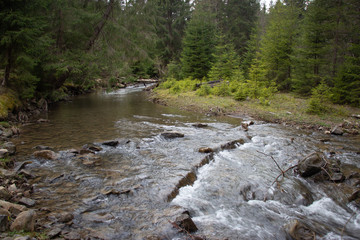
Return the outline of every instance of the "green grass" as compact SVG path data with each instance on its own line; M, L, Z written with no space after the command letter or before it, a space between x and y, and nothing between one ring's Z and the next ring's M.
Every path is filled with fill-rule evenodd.
M360 109L343 105L327 104L326 107L330 110L325 113L316 115L307 113L308 105L308 99L300 98L293 94L285 93L277 93L268 99L268 104L263 104L259 99L250 99L243 101L237 101L232 98L234 97L223 97L211 95L205 96L198 96L194 91L172 94L166 89L156 89L153 94L152 98L158 98L165 102L170 106L191 111L206 113L215 108L220 109L225 114L232 114L247 115L262 120L270 122L287 122L297 124L316 126L321 126L329 128L342 123L346 120L360 124L360 121L350 117L353 114L360 114Z

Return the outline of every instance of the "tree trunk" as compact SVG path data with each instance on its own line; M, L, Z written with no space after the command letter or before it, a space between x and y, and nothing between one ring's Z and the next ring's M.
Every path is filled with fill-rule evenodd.
M5 72L3 80L1 86L4 87L7 85L9 80L11 68L12 68L12 49L11 45L8 49L7 54L7 63L5 67Z
M110 15L112 11L114 6L114 1L116 0L110 0L108 4L107 8L100 22L96 25L93 36L92 36L87 45L86 50L90 50L93 46L95 42L98 38L104 26Z
M61 8L59 11L59 27L57 33L56 45L57 49L59 49L60 52L62 52L63 44L64 43L63 36L64 31L63 20L63 16Z

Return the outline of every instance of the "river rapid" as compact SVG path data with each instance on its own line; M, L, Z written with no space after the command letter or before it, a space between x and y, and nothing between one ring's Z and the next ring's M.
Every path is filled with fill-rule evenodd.
M343 189L347 185L331 182L317 182L308 178L303 178L291 170L274 183L280 172L274 161L284 170L297 164L299 160L314 152L322 152L330 159L339 163L346 177L352 172L360 174L359 136L333 136L287 128L283 126L255 121L246 132L241 123L246 120L235 117L211 117L170 108L149 102L141 88L134 87L107 93L103 92L77 97L71 101L60 103L52 107L45 117L48 122L24 126L20 137L15 140L20 161L32 161L25 168L36 177L30 181L34 186L34 197L39 211L39 223L50 230L55 228L62 229L61 235L69 238L96 239L185 239L190 237L174 228L172 223L184 210L188 211L199 230L192 234L212 239L290 239L289 229L304 226L317 233L302 231L306 239L360 239L360 223L359 206L347 200L350 194ZM86 144L95 144L103 149L95 154L99 159L98 164L90 166L82 163L70 149L78 149ZM39 145L50 146L59 156L54 160L37 159L31 155ZM193 184L182 186L177 185L190 171L196 174ZM184 134L184 138L166 139L160 133L174 131ZM62 223L58 219L66 213L71 213L74 217L70 224ZM207 154L197 151L203 147L215 148L215 153ZM109 140L117 140L120 144L115 147L100 144ZM221 147L228 143L240 139L232 148ZM197 122L208 125L201 128L194 126ZM207 157L210 161L204 164L202 160Z

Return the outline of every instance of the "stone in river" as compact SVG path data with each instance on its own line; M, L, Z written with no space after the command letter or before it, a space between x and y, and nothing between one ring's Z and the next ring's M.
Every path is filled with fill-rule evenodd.
M184 213L177 217L175 221L176 225L183 229L184 229L188 232L194 232L198 230L197 226L195 224L188 213L186 212L184 212Z
M184 134L177 132L163 132L165 133L161 133L161 136L165 138L165 139L169 139L180 138L184 137Z
M50 160L55 160L57 158L57 154L53 151L49 150L39 150L41 151L36 151L32 154L37 158L40 158Z
M304 159L299 162L297 168L299 172L302 177L308 177L312 176L321 171L323 167L327 164L325 160L324 161L324 156L320 153L313 153Z
M120 142L116 140L112 140L110 141L106 141L102 143L102 145L111 146L112 147L116 147L119 143Z

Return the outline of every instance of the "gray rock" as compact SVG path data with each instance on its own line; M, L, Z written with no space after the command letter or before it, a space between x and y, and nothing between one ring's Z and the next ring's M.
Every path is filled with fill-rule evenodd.
M59 236L62 230L63 229L57 228L55 228L51 230L47 233L47 236L51 239L55 238L55 237Z
M9 154L8 150L6 149L0 149L0 158L4 158L8 156Z
M12 196L6 188L2 186L0 186L0 199L9 200Z
M6 201L0 200L0 206L4 209L8 211L12 214L17 215L21 212L26 211L27 209L26 207L18 204L12 203Z
M9 218L9 216L8 215L0 214L0 232L3 232L8 230L10 225Z
M161 133L161 136L165 138L165 139L169 139L180 138L184 137L184 134L177 132L163 132L165 133Z
M343 135L344 133L344 132L341 126L335 126L330 132L332 133L330 134L337 135Z
M16 146L11 142L8 142L4 143L2 147L8 150L8 154L10 155L14 155L16 152Z
M35 206L36 202L35 200L29 198L23 197L19 200L19 203L24 205L28 207L32 207Z
M67 213L60 215L58 219L58 221L62 223L66 223L72 221L74 219L74 215L71 213Z
M21 213L17 216L15 220L12 224L10 228L10 230L14 231L15 230L19 231L23 230L25 231L29 231L33 232L35 228L36 214L37 213L33 210L28 210L30 211L25 211Z
M323 154L319 153L313 153L304 159L299 162L298 165L297 169L299 173L302 177L308 177L312 176L321 171L324 166L326 166L325 156Z

